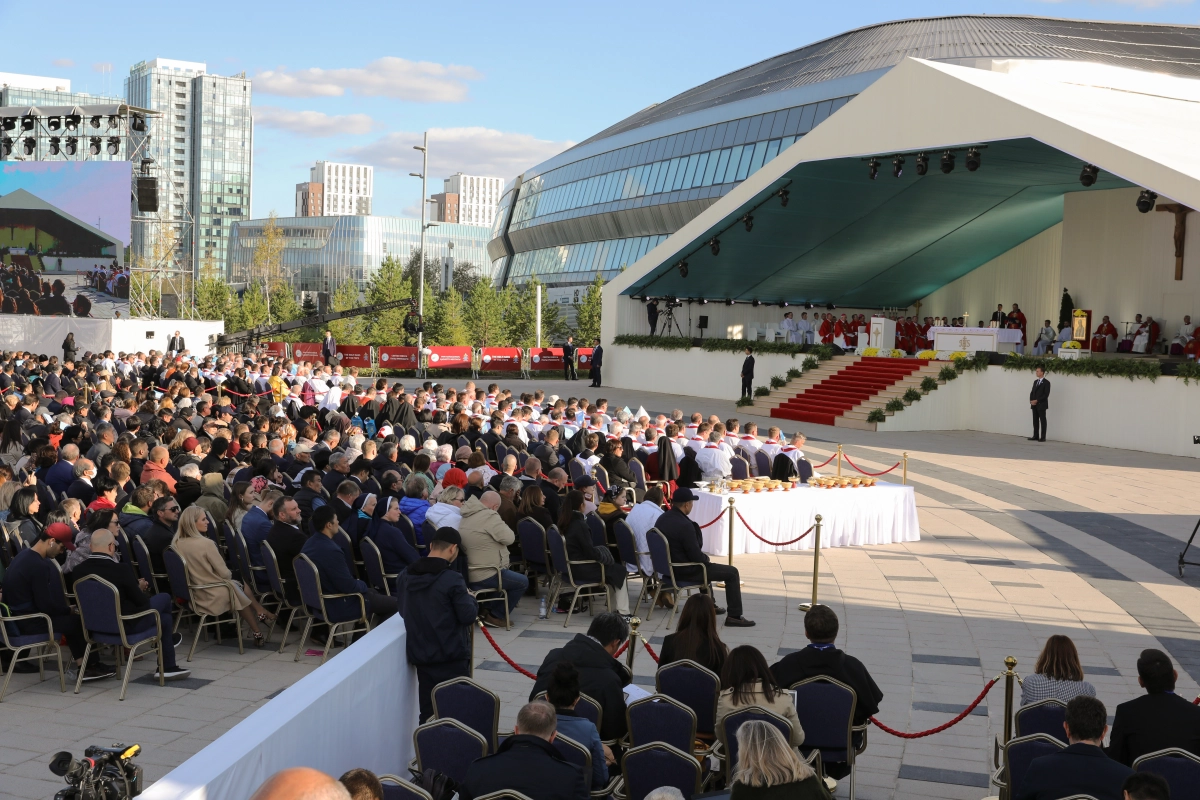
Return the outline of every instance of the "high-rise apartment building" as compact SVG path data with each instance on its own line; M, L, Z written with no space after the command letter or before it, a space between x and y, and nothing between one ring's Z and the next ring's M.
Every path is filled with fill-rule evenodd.
M373 167L352 164L318 161L310 170L310 180L296 185L296 217L350 215L367 216L372 214L373 182Z
M196 273L210 269L222 276L227 275L228 232L233 221L250 217L253 135L251 81L242 74L231 78L208 74L205 63L156 58L133 65L125 82L126 100L132 105L159 112L161 116L150 120L142 153L153 159L157 169L159 210L155 216L184 233L175 243L175 263ZM155 225L134 225L134 253L145 259L153 257Z
M459 223L459 194L446 192L431 195L432 206L431 220L446 223Z
M494 219L497 207L503 191L503 179L494 177L474 176L457 173L444 180L444 195L454 194L458 196L458 217L456 221L465 224L490 226Z

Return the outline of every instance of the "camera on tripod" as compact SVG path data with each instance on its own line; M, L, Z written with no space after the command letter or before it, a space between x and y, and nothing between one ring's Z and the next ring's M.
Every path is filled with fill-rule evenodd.
M140 744L128 745L119 744L109 748L93 745L85 749L83 760L75 760L70 752L62 751L56 754L51 761L49 767L54 774L63 777L69 786L56 793L55 800L124 800L140 795L143 789L143 768L132 761L141 751Z
M683 303L684 302L674 297L668 297L664 299L667 309L672 309L682 307Z

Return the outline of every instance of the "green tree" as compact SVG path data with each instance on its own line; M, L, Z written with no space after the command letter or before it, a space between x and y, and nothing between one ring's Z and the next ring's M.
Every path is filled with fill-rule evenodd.
M229 286L225 281L215 276L202 277L196 284L196 312L199 319L212 320L226 319L231 305L231 294Z
M338 343L353 344L362 344L367 338L367 325L369 321L367 317L352 318L340 320L329 323L329 327ZM330 298L331 311L344 311L361 306L358 286L353 280L346 280L333 293Z
M413 297L412 285L409 279L404 273L404 265L394 257L390 256L385 259L367 287L366 296L366 305L378 305L386 302ZM409 338L404 329L404 320L408 312L407 308L401 307L382 311L371 316L367 328L367 337L370 343L376 345L402 345L408 343Z
M602 276L598 272L595 280L586 288L580 303L574 305L576 313L576 334L579 344L584 345L590 344L593 340L600 337L601 331L602 291L605 283Z
M520 347L534 347L537 342L537 289L541 284L535 276L512 292L512 301L508 304L506 316L511 344ZM556 305L549 301L544 287L542 287L541 320L541 341L543 346L547 346L552 342L564 339L567 333L567 327Z
M245 329L253 328L268 322L269 314L267 299L260 283L254 282L245 290L241 299L239 324Z
M282 256L285 245L283 231L276 223L276 213L272 211L252 252L249 281L253 282L257 279L265 286L274 286L283 279L283 261ZM275 320L281 319L271 308L275 299L269 291L264 298L268 318ZM292 303L296 303L293 296ZM286 317L290 320L294 317Z
M447 292L435 298L432 307L427 304L426 308L430 313L426 316L425 343L444 346L460 346L472 344L465 321L465 305L462 297L452 286Z
M506 318L506 309L511 299L512 291L508 288L497 291L489 279L485 278L478 282L464 303L464 321L470 343L475 346L482 347L503 346L511 343Z

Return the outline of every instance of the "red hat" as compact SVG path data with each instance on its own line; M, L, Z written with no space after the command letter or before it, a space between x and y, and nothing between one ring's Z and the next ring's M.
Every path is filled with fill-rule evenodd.
M74 543L74 533L70 526L65 523L58 522L50 524L45 529L45 533L61 543L66 549L72 551L76 549Z
M456 486L460 488L465 488L467 484L467 476L465 472L458 468L454 467L447 470L444 474L442 480L443 487Z
M199 442L196 437L187 437L182 445L185 452L193 452L198 446Z

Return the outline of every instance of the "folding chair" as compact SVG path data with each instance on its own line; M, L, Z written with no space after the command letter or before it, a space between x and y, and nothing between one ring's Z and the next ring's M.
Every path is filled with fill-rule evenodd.
M217 642L221 641L220 627L221 623L234 622L240 655L244 653L241 626L241 618L237 610L237 598L232 584L227 582L200 584L193 583L185 559L172 545L164 551L164 564L168 572L172 596L178 601L182 601L187 609L197 617L196 631L186 661L191 662L202 631L207 627L213 627L217 635ZM219 589L228 591L229 610L218 615L210 615L197 611L192 605L192 591L198 589Z
M433 688L431 696L435 719L453 719L481 735L488 744L487 755L494 754L498 746L498 723L501 703L499 697L488 689L468 678L459 677L440 683Z
M632 610L636 615L640 607L643 597L648 595L648 591L652 590L655 580L653 573L647 574L642 568L640 556L649 555L648 551L643 552L636 549L636 538L632 529L624 519L614 521L613 529L619 554L623 563L635 567L634 571L629 571L627 565L627 579L641 578L642 586L635 605Z
M360 577L363 562L353 559L354 550L352 541L347 533L340 529L334 534L334 540L343 551L350 554L350 560L349 564L352 576L356 579Z
M517 531L517 536L525 569L525 574L535 579L539 576L549 579L550 575L546 546L546 532L538 522L532 518L526 517L518 520Z
M670 548L665 536L656 528L651 528L647 533L647 541L654 570L661 577L657 582L654 598L647 614L647 621L652 615L660 595L664 590L676 593L676 601L669 613L667 627L670 628L676 610L682 605L678 593L682 592L688 594L708 585L706 564L699 562L691 562L671 563L670 558ZM674 572L674 567L690 567L699 566L702 570L702 579L698 581L678 580Z
M564 621L564 627L568 626L577 601L585 597L598 597L602 592L608 608L613 609L613 600L610 588L604 582L605 566L596 560L582 560L572 561L568 559L563 537L557 530L547 531L547 540L553 566L558 576L549 604L552 608L556 605L558 597L564 589L570 589L575 593ZM598 582L582 583L575 582L571 566L586 565L596 565L600 570L600 578Z
M607 535L605 523L595 512L585 515L585 520L591 534L593 545L597 547L603 547L607 546Z
M139 535L135 535L131 542L131 550L141 578L146 580L155 594L161 591L159 580L168 578L167 574L154 573L152 561L148 548L143 539Z
M44 659L52 655L56 660L60 682L60 692L65 692L65 680L62 659L57 637L54 633L51 618L47 614L35 613L11 616L6 605L0 604L0 643L3 649L12 651L12 657L3 684L0 688L0 702L2 702L17 663L37 660L39 681L45 681ZM45 632L22 632L20 626L21 622L39 622L44 624ZM21 654L28 651L26 655Z
M282 654L285 648L287 637L297 613L307 616L307 612L302 603L294 605L288 600L285 588L285 582L282 578L274 551L268 543L264 541L261 546L262 559L272 592L280 601L280 605L276 612L276 620L272 622L272 626L268 634L269 640L279 616L285 611L289 612L283 636L277 653Z
M697 716L695 711L677 700L664 694L656 694L635 701L627 706L626 716L631 746L635 747L654 742L663 742L685 752L692 751L695 745L697 728Z
M726 715L721 721L717 729L718 737L722 743L724 754L724 773L727 786L732 784L732 776L737 767L738 750L737 732L743 724L749 721L763 721L775 726L782 734L786 742L791 742L791 723L786 719L759 706L746 706L738 709Z
M483 736L458 721L451 719L437 719L418 726L413 733L413 739L418 772L423 773L427 769L433 769L446 775L457 783L462 782L471 763L487 754L488 746Z
M432 800L431 795L425 790L398 776L390 774L384 774L377 776L382 784L384 800Z
M600 485L601 490L606 492L609 486L611 485L607 469L599 464L596 464L592 469L593 475Z
M731 478L737 480L744 480L750 478L750 465L742 456L736 455L731 460Z
M797 682L790 687L796 694L795 706L806 738L800 750L807 756L814 750L819 750L822 762L846 762L850 767L849 797L854 799L855 757L866 748L866 725L854 726L853 722L857 699L854 690L847 685L829 677L814 677ZM855 743L855 734L861 734L861 745Z
M360 549L363 556L364 569L368 578L368 583L377 591L386 595L391 595L390 588L399 575L385 572L380 551L371 538L364 536L360 542Z
M253 565L249 555L248 547L243 536L236 531L228 531L227 540L231 542L237 567L244 586L258 593L270 591L269 581L264 567L257 567Z
M992 777L991 782L1007 792L1007 797L1018 797L1023 787L1023 781L1030 763L1036 758L1054 753L1066 747L1065 743L1054 737L1045 734L1037 733L1012 739L1003 746L1003 764Z
M701 766L691 754L661 742L657 742L629 749L623 757L622 768L626 800L644 800L649 793L662 786L672 786L679 790L686 800L699 792L701 781Z
M416 549L420 553L428 547L428 544L436 534L437 529L431 521L427 519L422 523L422 537L426 544L418 545Z
M328 624L329 632L323 651L320 664L324 664L327 659L335 637L339 634L351 636L356 633L370 632L370 623L364 596L356 593L346 594L324 594L321 589L319 573L316 567L306 555L298 554L293 561L296 576L302 602L309 615L294 660L299 661L314 623L321 622ZM356 600L358 604L358 615L341 618L343 614L331 615L326 606L326 600L344 599Z
M768 477L771 473L771 459L759 448L754 454L755 463L757 468L757 475L760 477Z
M490 572L494 571L497 579L495 588L482 588L473 590L477 603L499 600L503 603L506 630L511 630L512 625L509 612L508 593L503 587L503 580L502 569L497 566L483 568ZM465 552L460 549L456 564L462 575L464 581L469 587L472 582L470 578L470 566Z
M495 451L495 465L498 469L501 467L504 460L509 454L509 450L503 441L497 441L494 447Z
M520 792L513 790L500 790L475 797L475 800L532 800L528 796Z
M591 797L596 800L610 796L620 781L620 777L610 774L608 785L598 788L593 788L593 774L592 755L590 749L583 744L559 733L555 738L552 744L565 761L581 770L587 788Z
M401 530L406 540L413 549L419 554L422 549L421 545L418 543L414 526L410 518L406 514L401 513L396 522L396 526Z
M1170 790L1170 796L1179 800L1197 796L1197 787L1200 787L1200 758L1188 751L1178 748L1168 748L1143 755L1133 761L1132 767L1135 772L1145 772L1157 774L1168 782Z
M572 485L575 484L581 478L587 474L584 465L577 459L573 458L568 461L568 470Z
M1057 699L1048 699L1019 708L1014 714L1015 728L1014 738L1040 733L1048 735L1066 742L1064 727L1066 704Z
M150 609L130 615L120 614L120 597L117 588L96 575L88 575L75 583L83 632L87 644L76 682L75 693L79 693L86 665L93 647L105 645L116 647L119 661L122 652L121 648L129 648L119 700L124 701L133 663L137 659L139 648L153 648L157 654L159 685L165 686L161 621L156 610ZM153 626L136 632L126 630L125 623L147 617L153 620Z
M717 707L721 684L720 678L714 673L696 662L685 659L660 667L657 671L655 678L656 692L671 698L691 710L696 716L696 729L698 737L711 739L715 738Z
M643 460L647 457L641 450L635 452L635 457L629 460L628 465L635 480L635 492L638 498L642 497L648 488L645 471L645 465Z

